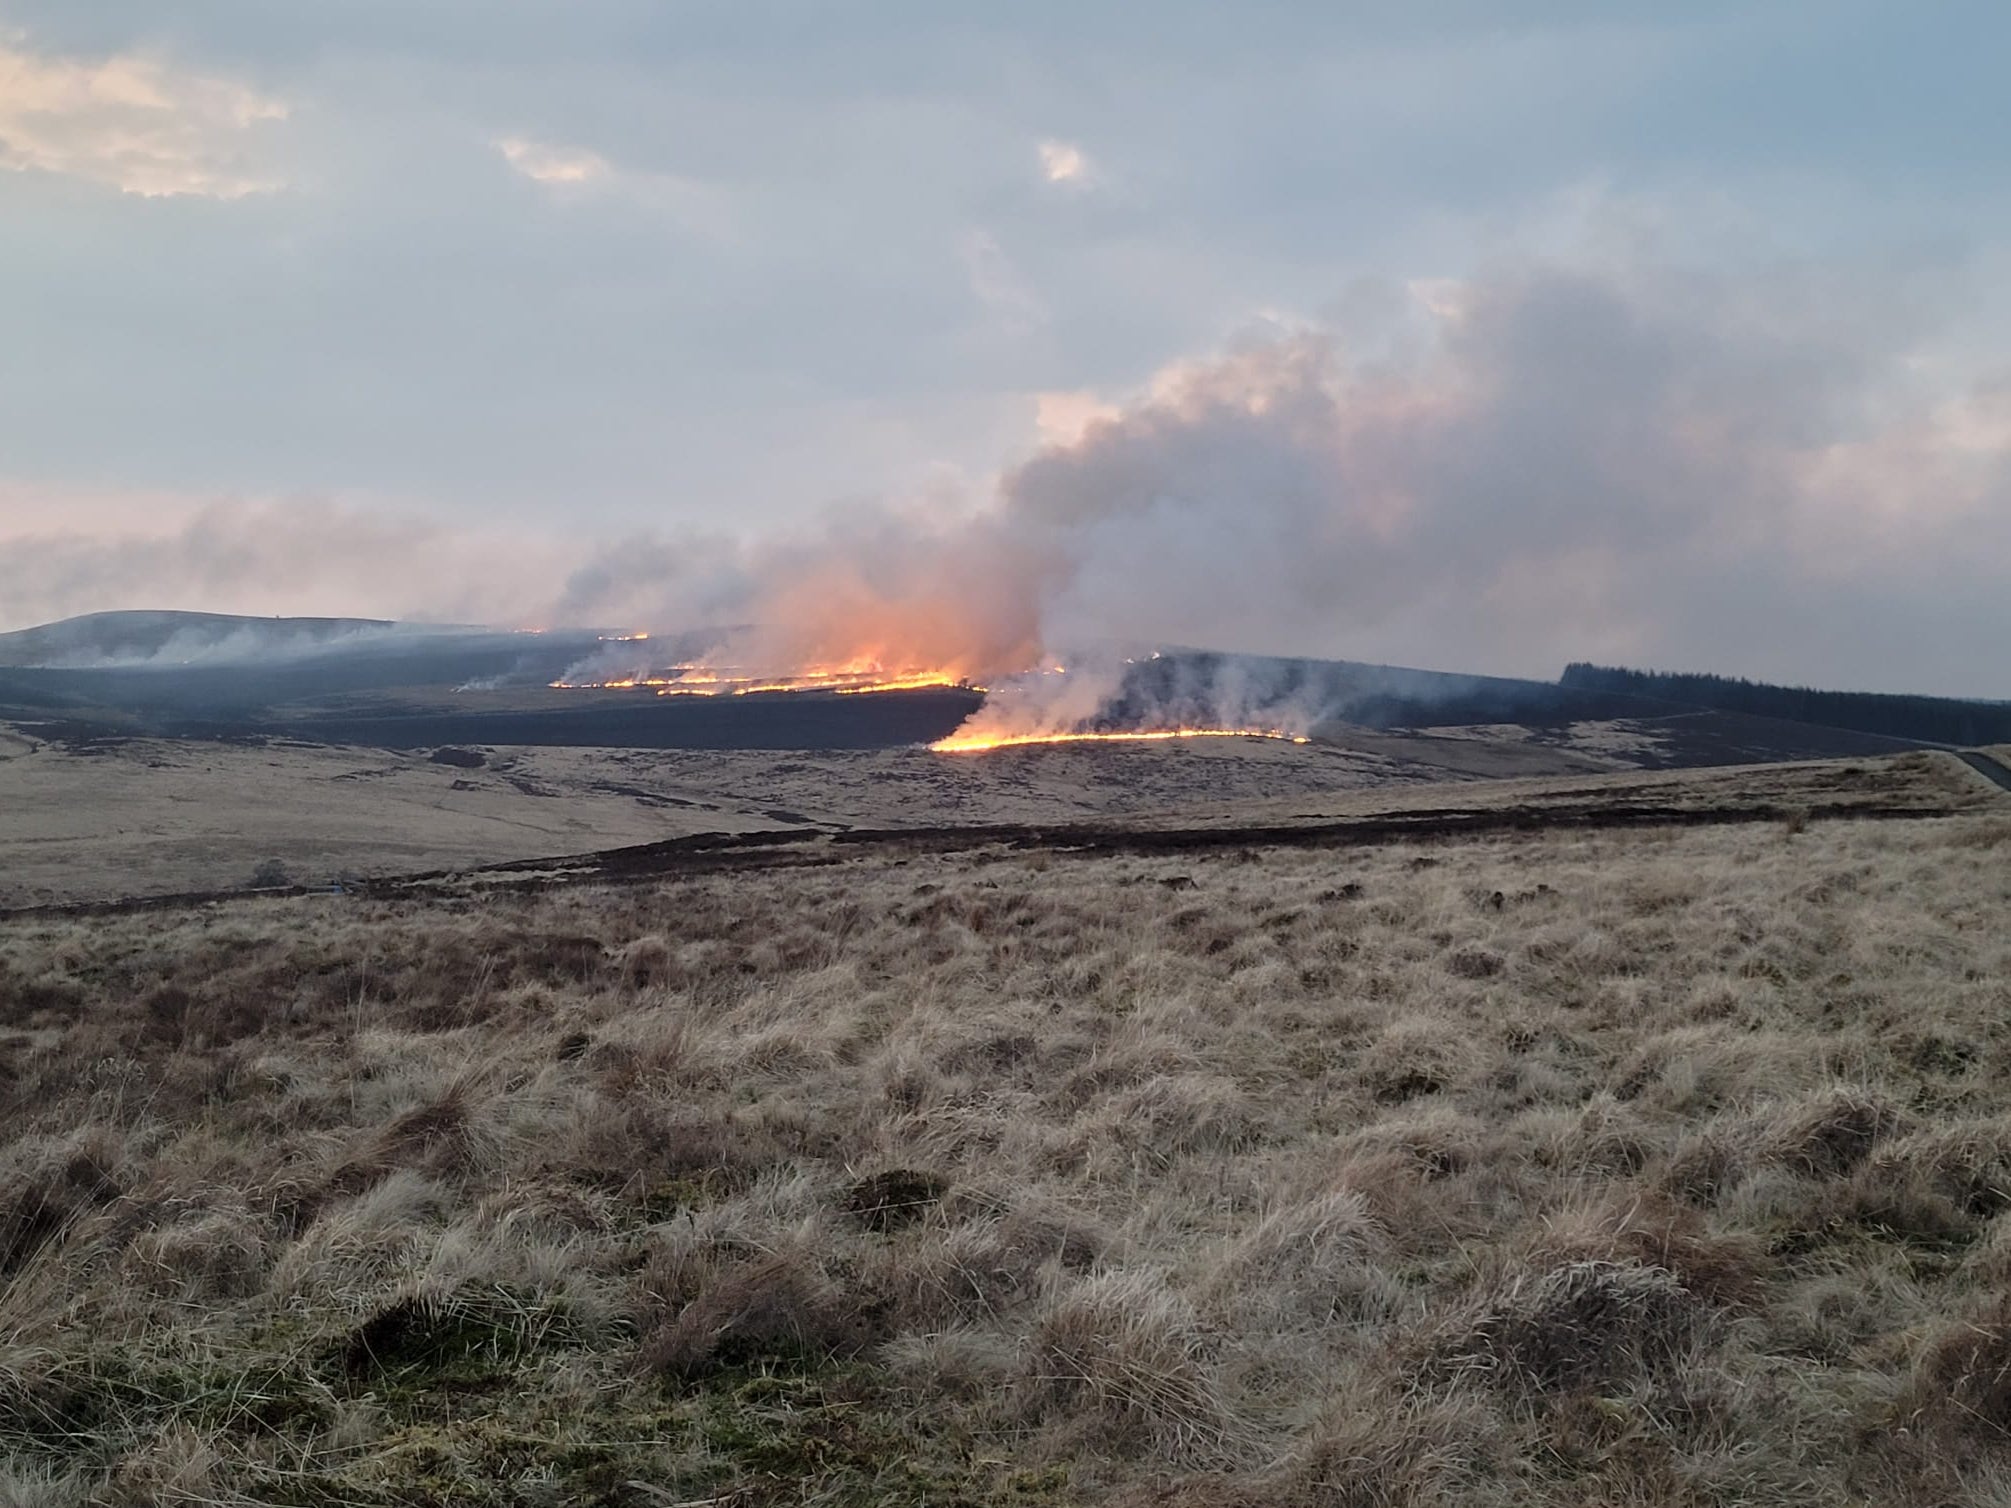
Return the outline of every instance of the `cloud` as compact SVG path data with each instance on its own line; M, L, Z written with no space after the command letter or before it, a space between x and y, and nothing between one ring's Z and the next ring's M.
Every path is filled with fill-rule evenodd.
M258 126L287 118L287 105L229 80L181 71L159 60L124 53L93 61L38 56L0 42L0 169L61 173L149 198L182 195L230 199L283 187L283 179L259 156Z
M1084 185L1091 179L1092 171L1089 159L1079 147L1063 141L1050 139L1039 142L1038 151L1042 171L1048 183L1066 185Z
M1042 443L1049 446L1071 445L1081 441L1092 424L1117 418L1120 412L1118 407L1093 392L1083 391L1048 391L1035 394L1035 426Z
M587 149L540 142L518 136L497 139L495 145L511 167L524 176L542 184L585 184L610 178L614 170L605 158Z
M536 183L560 192L591 186L604 202L616 202L653 214L686 234L719 244L736 242L741 232L731 195L718 185L693 176L636 169L625 164L619 167L602 155L587 148L553 143L515 135L494 139L493 146L515 172Z
M1045 302L1032 287L994 233L986 230L971 230L960 237L959 248L971 292L1005 330L1022 333L1048 323L1051 314Z
M1466 285L1456 278L1419 278L1408 280L1405 285L1406 291L1418 305L1436 317L1449 319L1461 317L1467 312L1465 302L1467 291Z

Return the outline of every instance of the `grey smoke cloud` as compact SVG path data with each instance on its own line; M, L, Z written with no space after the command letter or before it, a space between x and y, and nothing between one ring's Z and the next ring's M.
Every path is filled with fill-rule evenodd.
M2011 561L2011 408L2003 389L1928 387L1915 375L1929 312L1888 288L1521 264L1433 293L1434 326L1411 350L1352 350L1343 331L1310 326L1164 371L1147 394L1003 475L989 505L966 517L922 525L870 508L837 512L819 529L787 540L678 550L665 576L647 553L628 548L575 577L568 604L588 614L603 588L659 624L729 621L764 625L760 648L777 666L868 652L885 663L999 672L1118 645L1177 644L1551 675L1569 658L1600 657L1855 685L2001 694L1987 642L2011 630L1996 584Z

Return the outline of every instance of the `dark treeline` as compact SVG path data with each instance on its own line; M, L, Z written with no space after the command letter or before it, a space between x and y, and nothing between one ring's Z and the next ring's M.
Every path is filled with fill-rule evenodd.
M1894 694L1841 692L1782 686L1708 674L1664 673L1580 663L1567 665L1559 684L1579 690L1617 692L1686 703L1716 710L1792 720L1886 736L1957 745L2011 742L2011 704Z

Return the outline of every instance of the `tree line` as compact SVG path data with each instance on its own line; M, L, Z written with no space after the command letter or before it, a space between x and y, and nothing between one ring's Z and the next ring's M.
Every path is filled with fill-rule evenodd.
M1574 662L1566 667L1559 684L1576 690L1614 692L1678 702L1715 710L1784 719L1899 738L1961 746L2011 742L2011 703L1897 694L1826 691L1709 674L1660 672Z

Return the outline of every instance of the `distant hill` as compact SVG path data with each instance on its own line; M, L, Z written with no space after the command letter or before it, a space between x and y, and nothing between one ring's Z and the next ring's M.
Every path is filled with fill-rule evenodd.
M1714 710L1790 720L1894 738L1962 746L1973 746L2011 741L2011 703L1894 694L1842 692L1776 685L1714 675L1644 671L1579 662L1568 665L1558 683L1565 688L1588 693L1610 693L1679 702Z
M152 664L214 664L293 657L364 637L432 631L382 619L302 617L267 618L179 611L119 611L90 614L0 635L0 667L61 669L134 667Z
M263 618L184 612L99 613L0 636L0 720L55 716L89 724L174 734L230 723L246 726L273 721L274 709L431 687L450 701L454 689L496 684L541 687L598 646L597 635L583 631L535 635L510 631L353 618Z

